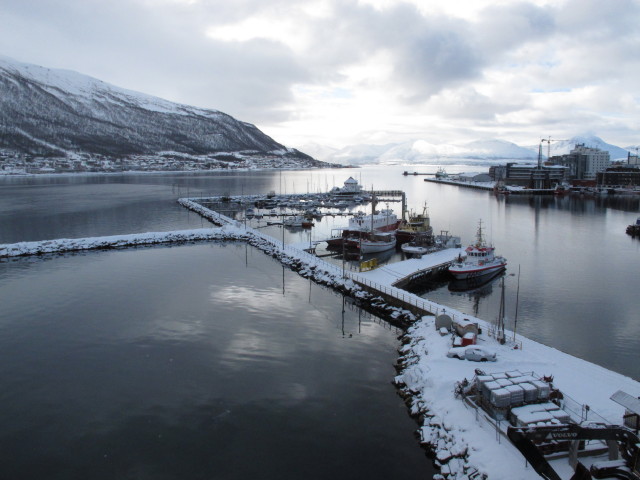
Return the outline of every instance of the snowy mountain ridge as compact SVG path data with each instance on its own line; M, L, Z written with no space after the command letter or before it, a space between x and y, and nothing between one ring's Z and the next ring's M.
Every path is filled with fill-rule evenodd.
M600 138L592 134L585 134L581 135L577 135L567 140L562 140L554 141L552 137L551 142L544 142L542 148L543 156L552 155L550 156L568 154L574 148L576 144L583 144L587 147L596 148L609 152L611 161L615 160L626 159L630 150L618 147L614 145L607 143Z
M382 145L359 145L349 146L342 149L321 150L311 146L304 150L311 152L315 157L329 162L346 163L353 165L370 164L410 164L433 163L447 164L459 162L461 159L470 160L480 164L485 163L489 164L499 160L524 161L537 161L539 145L529 146L520 146L511 142L497 139L479 140L457 144L449 143L438 144L419 139L405 142ZM568 140L546 142L542 142L542 154L544 159L548 156L567 154L578 144L601 149L610 152L611 160L626 159L631 147L624 149L607 143L595 135L577 135Z
M217 153L242 152L271 157L282 157L300 162L300 166L323 166L323 164L296 150L283 146L262 132L252 124L240 121L218 110L206 109L175 103L145 94L124 89L73 71L51 69L19 62L0 56L0 149L24 155L72 158L79 155L99 155L118 158L134 155L151 155L169 152L185 155L213 155Z

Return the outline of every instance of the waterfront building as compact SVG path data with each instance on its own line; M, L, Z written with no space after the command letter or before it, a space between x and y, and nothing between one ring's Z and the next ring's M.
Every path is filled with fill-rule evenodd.
M329 193L334 196L340 196L351 197L362 194L364 193L362 187L353 177L349 177L344 183L344 185L342 188L338 187L333 187Z
M511 162L504 165L490 167L490 176L496 181L500 181L507 185L520 186L529 188L544 189L554 188L556 184L563 182L566 178L567 167L560 165L549 165L527 164L515 163Z
M576 144L575 148L569 153L587 156L586 157L586 164L585 179L592 179L596 178L596 174L603 171L610 166L610 156L609 152L597 148L587 147L583 144Z
M481 183L486 182L490 182L494 179L489 174L485 173L460 173L456 176L458 180L466 182L474 182Z
M615 166L606 169L605 171L597 173L597 185L612 187L631 187L640 186L640 168L637 166Z
M576 144L569 154L554 156L549 158L549 163L556 165L561 165L568 168L568 179L573 181L578 180L595 180L598 172L602 172L610 166L610 156L609 152L597 148L587 147L583 144Z

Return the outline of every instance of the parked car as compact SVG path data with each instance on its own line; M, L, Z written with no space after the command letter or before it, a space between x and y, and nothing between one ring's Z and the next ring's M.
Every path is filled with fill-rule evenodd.
M475 345L463 347L455 347L450 349L446 355L450 358L457 358L462 360L464 359L472 361L496 361L497 357L496 353L489 349Z

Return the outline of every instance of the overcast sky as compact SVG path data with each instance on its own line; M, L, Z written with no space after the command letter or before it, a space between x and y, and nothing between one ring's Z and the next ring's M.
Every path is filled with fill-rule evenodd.
M0 53L23 62L78 71L116 85L192 105L219 110L256 125L279 142L298 148L310 143L338 147L361 143L379 144L414 139L440 143L496 138L524 145L537 144L542 136L563 139L588 132L620 146L640 145L640 2L636 0L404 0L107 0L0 0Z

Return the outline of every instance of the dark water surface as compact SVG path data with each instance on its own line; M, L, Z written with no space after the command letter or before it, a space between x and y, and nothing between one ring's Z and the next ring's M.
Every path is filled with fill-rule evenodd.
M0 264L0 359L2 429L0 433L0 477L16 479L135 478L172 479L320 478L431 478L432 467L413 435L416 425L392 386L399 331L350 307L342 314L342 297L285 269L275 260L244 244L200 244L189 246L144 248L16 260Z

